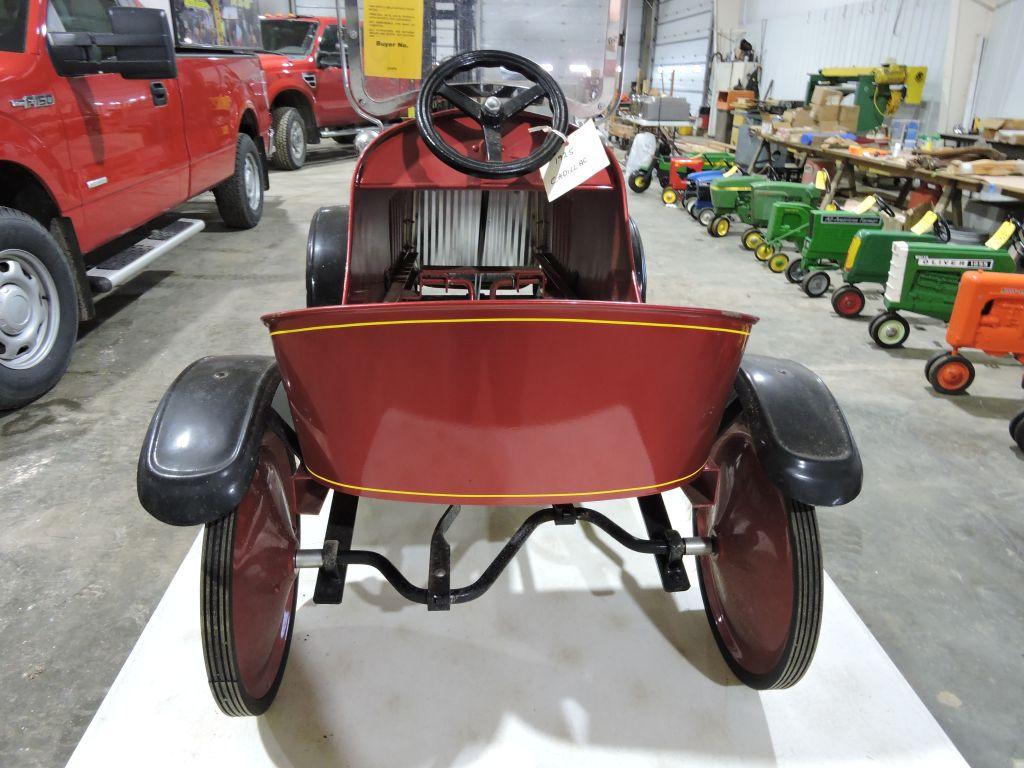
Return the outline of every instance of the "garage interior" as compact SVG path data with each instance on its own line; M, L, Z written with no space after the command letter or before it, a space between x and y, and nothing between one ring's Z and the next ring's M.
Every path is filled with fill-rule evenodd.
M966 347L976 375L966 395L942 396L922 374L926 361L949 347L946 321L908 311L909 340L888 350L873 343L867 325L883 307L881 291L868 289L864 313L850 320L760 263L739 242L745 223L717 238L654 184L645 192L623 191L644 243L648 304L719 309L757 316L746 353L798 361L822 378L843 410L863 462L863 489L848 505L817 510L827 587L819 658L804 681L789 691L754 691L739 685L716 648L695 589L674 600L662 593L652 558L615 548L593 527L538 534L480 603L434 615L402 602L374 570L355 571L343 606L318 610L311 602L313 575L304 572L289 665L272 715L242 723L223 718L208 695L198 643L198 527L169 527L145 513L139 501L135 472L150 420L175 376L206 355L273 355L263 315L306 306L306 233L318 208L347 204L360 155L351 144L325 140L309 147L303 169L271 169L260 224L240 232L221 223L212 193L202 194L110 247L126 247L150 230L184 217L204 221L205 228L96 305L96 318L81 324L69 369L53 389L29 405L0 414L0 689L0 765L12 767L151 764L340 765L828 765L835 764L1024 766L1024 519L1024 454L1006 432L1024 406L1019 362ZM915 120L921 134L971 134L975 117L1024 128L1024 88L1017 41L1024 30L1024 0L882 0L770 3L759 0L629 0L622 86L687 99L693 117L667 131L678 144L732 145L745 125L715 103L738 71L757 72L761 98L803 102L809 75L827 67L875 67L888 61L928 68L921 101L885 118ZM426 574L430 531L445 506L414 504L400 514L376 514L389 504L374 499L358 517L355 537L389 553L407 574ZM534 507L467 508L448 533L460 577L481 572ZM1008 217L1024 217L1024 191L963 185L953 228L991 234ZM836 207L849 210L877 186L892 200L901 190L869 174L855 194L837 182ZM983 140L1010 161L1024 156L1024 132L1010 126L1000 141ZM632 531L642 525L633 501L593 504ZM262 13L334 13L300 1L259 4ZM628 173L630 149L598 121L618 163ZM673 517L691 514L680 490L666 493ZM572 4L550 10L555 26L572 27ZM741 39L752 46L754 61L732 61ZM751 130L743 142L760 152L764 132ZM657 376L658 359L637 368L636 377ZM303 530L303 541L323 529L322 518ZM490 265L514 264L514 248ZM714 131L726 119L735 132Z

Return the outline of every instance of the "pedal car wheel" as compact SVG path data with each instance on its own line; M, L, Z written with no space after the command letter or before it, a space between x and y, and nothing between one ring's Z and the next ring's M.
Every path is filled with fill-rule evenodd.
M713 209L709 208L703 208L697 215L697 219L699 223L710 231L711 224L715 217Z
M263 435L259 458L251 483L240 505L228 515L205 526L202 557L201 622L204 656L209 683L215 700L224 713L231 716L259 715L268 709L278 690L287 659L293 628L297 594L295 555L299 538L299 518L288 509L286 484L294 466L280 422L274 416Z
M866 298L861 290L853 285L848 284L841 287L834 292L831 301L834 311L842 317L851 318L859 315L864 308L866 303Z
M788 281L794 284L799 284L802 280L804 275L802 265L802 259L798 258L792 260L786 269L785 275Z
M927 373L928 379L934 390L944 395L957 395L965 393L975 378L975 370L973 364L961 355L948 353L939 358L929 362Z
M694 217L694 210L697 202L696 197L692 196L688 196L684 195L683 200L684 200L683 205L685 211L691 215L691 217Z
M1020 449L1024 452L1024 410L1011 420L1009 427L1010 434Z
M675 205L678 200L678 196L675 190L671 187L664 187L662 194L662 200L665 205Z
M737 421L723 433L712 450L711 458L729 479L712 511L694 516L695 535L714 537L715 555L697 558L698 580L712 634L728 666L743 683L755 689L784 688L794 685L807 670L813 657L821 623L823 580L820 546L814 508L785 497L771 482L758 461L748 427Z
M755 257L758 261L763 262L769 261L775 252L775 247L762 241L753 249ZM788 263L788 256L787 258L787 265Z
M708 227L708 231L713 237L720 238L725 236L728 234L731 224L730 220L724 216L716 216L711 222Z
M764 242L764 236L762 232L756 228L749 228L742 234L742 245L746 250L755 251L760 244Z
M909 335L909 324L902 316L895 312L890 311L881 313L873 319L869 325L869 333L873 341L879 346L885 348L895 348L901 346Z
M783 273L787 268L789 264L789 257L783 253L779 253L771 256L768 262L768 266L771 271L776 274Z
M830 278L827 272L820 271L816 271L805 275L801 282L801 286L806 295L813 298L820 297L826 293L830 285Z
M631 190L637 193L642 193L646 191L650 184L650 179L648 175L640 171L635 171L629 175L628 181L628 185Z
M945 350L942 350L931 357L927 360L924 371L925 379L930 381L930 374L932 366L937 362L945 357L949 353Z

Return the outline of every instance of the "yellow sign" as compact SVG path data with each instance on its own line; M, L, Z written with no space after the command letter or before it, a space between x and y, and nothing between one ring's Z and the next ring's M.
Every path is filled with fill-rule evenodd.
M1012 221L1008 220L1003 222L993 235L986 241L985 246L994 250L1000 250L1004 248L1009 240L1015 232L1016 226Z
M365 74L372 77L420 80L423 75L423 0L365 0L364 7L363 61Z
M931 230L938 219L937 214L933 211L927 211L915 225L910 229L914 234L921 235L925 234Z

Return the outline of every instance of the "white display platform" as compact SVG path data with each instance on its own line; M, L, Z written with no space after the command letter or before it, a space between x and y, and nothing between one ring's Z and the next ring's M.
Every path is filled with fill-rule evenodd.
M314 606L310 601L315 572L304 572L290 660L276 704L261 719L233 719L219 714L206 686L198 624L200 542L191 549L71 759L72 768L124 766L315 767L579 766L619 768L661 766L966 766L965 762L833 583L827 580L823 628L815 662L805 679L791 690L759 693L738 685L721 659L706 622L695 580L692 591L670 595L662 592L652 557L626 552L589 526L560 527L544 524L490 592L477 601L440 614L405 602L369 568L351 568L342 606ZM425 584L429 535L443 508L363 501L357 518L355 547L376 549L390 556L414 583ZM448 535L453 544L453 585L469 583L531 510L466 508ZM593 504L638 536L644 531L635 501ZM688 504L680 491L665 495L676 527L688 532ZM304 546L319 546L327 515L305 519Z

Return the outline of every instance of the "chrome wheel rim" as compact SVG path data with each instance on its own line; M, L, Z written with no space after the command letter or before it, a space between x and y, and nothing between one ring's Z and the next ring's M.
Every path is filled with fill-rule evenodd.
M35 366L49 354L55 343L60 323L60 303L55 283L50 273L38 258L28 252L18 249L0 250L0 365L10 369L23 370Z
M302 125L297 121L293 121L289 127L288 138L289 149L294 160L298 160L302 159L305 149L305 137Z
M260 201L260 176L259 171L255 157L251 154L246 156L244 163L244 181L245 193L250 210L255 211L258 209Z

